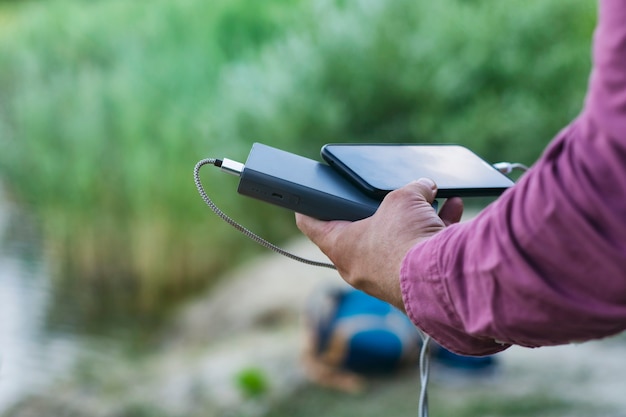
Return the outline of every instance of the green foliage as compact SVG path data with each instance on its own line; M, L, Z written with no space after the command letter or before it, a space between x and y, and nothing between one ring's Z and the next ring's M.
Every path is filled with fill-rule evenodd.
M521 1L494 2L449 0L433 2L402 0L391 2L371 0L350 2L340 6L332 2L318 2L311 14L311 23L303 30L265 48L259 61L232 64L219 91L220 101L227 103L217 117L230 137L246 137L251 132L285 146L295 142L304 143L309 154L315 154L320 144L327 141L372 142L453 142L466 144L487 158L496 160L512 158L531 163L555 133L576 115L581 107L589 68L590 38L595 16L589 2Z
M248 398L258 398L268 393L269 385L266 375L262 370L255 368L246 368L238 373L235 378L236 385L244 396Z
M262 44L267 43L289 27L287 17L298 5L297 1L277 0L249 9L246 1L158 1L148 3L55 1L29 4L6 15L10 23L0 34L0 158L0 174L16 196L41 219L46 244L57 260L61 279L68 281L63 287L77 290L62 296L82 303L80 317L128 313L128 309L151 313L162 308L165 303L206 285L222 270L243 258L257 247L241 244L242 238L226 227L203 205L193 185L191 171L198 159L209 156L244 158L249 144L211 136L209 122L213 97L221 67L235 57L251 59ZM234 198L236 182L214 171L207 188L226 210L243 219L246 212ZM251 224L262 223L256 213L247 214ZM278 228L270 237L282 238L288 233Z
M453 142L465 144L490 160L534 161L550 138L575 115L581 106L589 67L589 45L595 14L589 1L517 0L502 2L448 0L434 1L393 0L318 1L280 0L253 2L242 0L155 0L151 2L55 0L0 7L0 174L17 198L40 218L45 240L70 288L75 288L85 315L123 311L131 304L148 313L201 287L257 248L209 213L197 195L190 174L195 161L210 156L244 160L252 142L257 141L316 158L323 142ZM226 212L275 242L295 232L292 214L238 197L235 180L214 172L202 172L209 192Z

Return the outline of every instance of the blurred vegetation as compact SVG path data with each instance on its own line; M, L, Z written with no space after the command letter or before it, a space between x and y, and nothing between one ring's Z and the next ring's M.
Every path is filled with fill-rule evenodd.
M510 160L531 163L560 128L574 118L581 107L590 65L590 39L596 15L593 1L513 0L503 2L459 0L422 1L404 0L267 0L259 3L242 0L155 0L145 3L116 0L51 0L43 2L0 2L0 177L19 201L39 219L46 248L54 260L60 287L68 289L84 319L130 313L149 315L213 282L222 271L260 249L212 215L197 195L190 175L194 163L204 157L227 157L243 160L255 140L316 159L321 145L328 142L451 142L465 144L491 161ZM238 197L235 180L207 168L203 175L208 191L226 212L276 243L296 232L291 213Z
M269 390L269 383L268 378L264 372L264 371L258 368L244 368L235 377L235 383L245 398L256 398L261 397L267 394Z
M521 389L516 392L508 392L482 383L478 378L472 386L460 384L447 386L433 384L429 392L429 412L433 415L444 417L477 417L481 416L510 417L538 416L542 417L604 415L603 411L581 401L572 402L551 396L537 388L528 393ZM285 400L273 406L267 415L273 417L286 417L290 416L311 417L324 415L345 417L406 416L416 415L418 407L417 399L419 387L416 378L399 377L378 381L363 394L351 395L318 387L308 387L301 389Z

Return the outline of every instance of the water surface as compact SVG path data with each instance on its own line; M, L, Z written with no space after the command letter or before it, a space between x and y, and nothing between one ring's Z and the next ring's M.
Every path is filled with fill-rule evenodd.
M50 330L46 318L51 298L51 281L39 249L40 245L26 216L14 205L8 203L3 197L0 188L0 414L23 396L41 390L72 363L77 345L73 334Z

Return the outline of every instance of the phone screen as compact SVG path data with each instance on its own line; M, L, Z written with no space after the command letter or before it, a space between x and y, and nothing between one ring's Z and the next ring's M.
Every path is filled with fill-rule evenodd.
M428 177L435 181L438 187L437 197L444 198L455 196L497 196L513 185L513 181L507 177L466 147L460 145L404 144L326 144L321 153L324 160L368 194L381 199L388 193L422 177Z

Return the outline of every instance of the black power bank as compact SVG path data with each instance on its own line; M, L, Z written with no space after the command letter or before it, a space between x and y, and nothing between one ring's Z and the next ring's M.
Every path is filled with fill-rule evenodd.
M254 143L244 166L241 172L238 193L323 220L344 220L355 221L371 216L378 208L380 201L366 195L331 167L323 163L258 143Z

